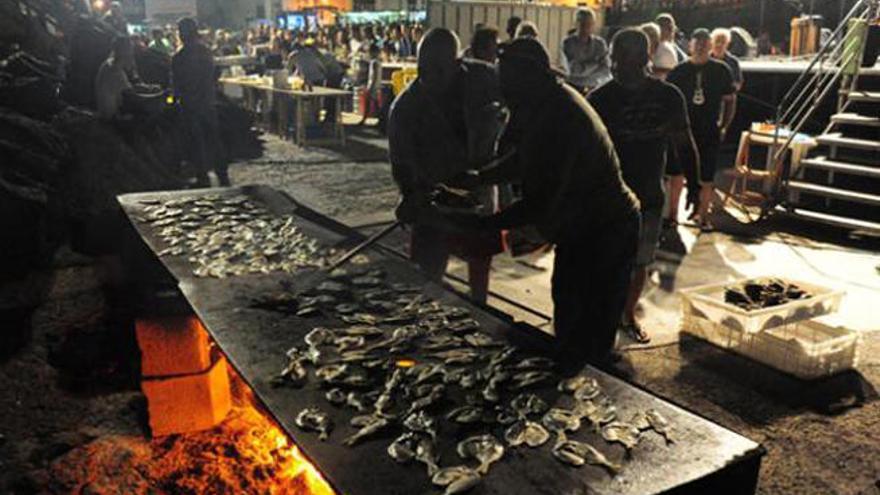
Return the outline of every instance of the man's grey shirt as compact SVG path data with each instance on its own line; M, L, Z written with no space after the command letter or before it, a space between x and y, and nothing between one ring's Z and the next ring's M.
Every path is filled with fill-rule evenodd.
M563 40L561 52L561 61L566 74L566 81L579 88L595 88L611 79L609 55L607 44L601 37L592 34L588 40L581 39L576 33Z

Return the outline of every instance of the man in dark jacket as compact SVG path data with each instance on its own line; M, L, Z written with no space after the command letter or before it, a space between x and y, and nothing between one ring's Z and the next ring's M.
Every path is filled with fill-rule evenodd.
M219 138L215 102L215 80L213 56L210 49L201 42L196 21L191 18L183 18L178 23L179 33L183 46L172 58L172 80L175 97L179 101L184 121L188 130L189 143L192 151L190 159L197 173L196 187L210 187L210 182L207 174L208 168L213 168L221 185L226 186L230 185L225 159L221 150L222 143Z
M534 225L544 238L556 245L552 286L557 361L563 373L577 372L586 361L606 365L611 359L615 336L626 299L639 231L639 202L623 181L617 156L607 131L595 111L575 89L560 82L550 68L548 54L539 41L532 39L516 39L501 55L500 70L502 90L516 120L522 123L516 161L478 172L472 182L492 183L521 178L523 198L489 219L459 220L463 227L497 229Z

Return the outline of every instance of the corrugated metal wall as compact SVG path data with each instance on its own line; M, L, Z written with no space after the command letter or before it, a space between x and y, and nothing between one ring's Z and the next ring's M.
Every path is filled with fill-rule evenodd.
M508 18L515 15L535 23L538 27L540 40L548 50L552 61L558 63L561 43L567 31L574 27L574 19L576 8L562 6L489 2L451 1L433 0L428 3L427 22L429 27L444 27L454 30L460 37L463 47L468 45L475 24L480 23L494 25L502 31L502 39L507 36L503 34ZM599 16L601 22L601 12Z

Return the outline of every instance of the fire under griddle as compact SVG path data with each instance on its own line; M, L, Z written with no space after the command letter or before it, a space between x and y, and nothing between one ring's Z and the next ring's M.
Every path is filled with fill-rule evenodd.
M277 214L295 214L299 228L326 246L346 248L363 239L360 234L295 202L288 195L262 185L235 188L128 194L117 197L150 259L128 259L147 285L172 279L184 298L232 364L269 411L339 494L360 495L442 493L442 489L432 485L422 464L399 465L385 453L388 443L401 432L392 429L388 434L352 447L343 446L341 440L356 430L348 425L352 411L331 407L324 398L325 390L313 379L300 389L271 386L270 381L286 364L285 350L302 342L303 336L316 326L340 326L338 321L323 317L304 318L253 307L252 301L284 290L298 290L299 274L275 273L217 279L195 277L185 256L156 256L165 247L149 225L136 220L143 215L144 201L175 199L211 194L229 196L244 194ZM573 438L589 442L624 468L615 478L597 466L569 467L552 458L549 443L537 449L508 448L502 460L495 464L473 494L624 494L704 493L710 490L745 494L754 492L763 451L760 445L621 380L588 366L583 373L596 379L625 419L637 411L656 409L668 419L675 431L675 442L667 445L659 434L645 433L629 459L621 445L607 443L586 424ZM371 268L382 268L390 281L420 285L426 295L441 302L468 308L487 334L527 350L546 346L546 333L511 321L506 315L486 306L476 305L441 285L430 282L406 260L377 248L367 250ZM320 441L317 434L301 431L294 423L295 416L307 406L317 406L329 414L336 425L328 441ZM451 439L438 445L442 466L461 464ZM561 400L554 383L533 390L552 406ZM438 436L463 438L456 430L441 427ZM145 275L144 266L152 264L159 277Z

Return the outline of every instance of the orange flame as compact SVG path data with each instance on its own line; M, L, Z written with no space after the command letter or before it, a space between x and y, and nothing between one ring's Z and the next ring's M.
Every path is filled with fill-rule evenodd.
M333 490L320 473L302 454L296 446L291 444L285 434L277 427L272 424L269 438L274 437L274 449L280 460L278 477L284 480L302 480L309 495L334 495Z
M252 390L234 370L230 369L230 376L240 402L244 404L247 416L253 417L251 422L257 425L249 431L250 446L260 457L260 464L274 466L275 468L273 485L270 494L309 495L336 495L333 490L318 470L302 453L296 445L292 443L288 436L262 408L257 401Z

